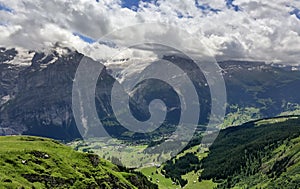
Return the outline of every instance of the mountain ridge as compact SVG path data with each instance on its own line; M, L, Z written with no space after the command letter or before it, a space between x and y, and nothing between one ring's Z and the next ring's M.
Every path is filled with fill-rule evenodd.
M0 135L21 134L25 134L49 137L67 141L76 139L81 137L77 129L73 116L71 107L72 87L74 76L78 65L83 55L70 49L65 49L65 53L58 53L28 52L34 54L30 65L22 66L10 63L17 54L16 49L11 49L5 50L3 47L0 54L0 69L2 74L0 77L0 97L1 101L0 110ZM259 113L251 112L248 119L266 117L273 117L287 110L288 104L300 104L300 97L295 93L294 88L300 84L300 72L294 71L289 71L259 62L224 61L219 63L223 71L223 75L227 90L228 101L227 114L237 111L234 107L236 105L240 108L256 108ZM133 134L124 135L127 131L118 123L114 117L107 116L113 114L109 101L112 85L116 80L110 75L109 70L104 69L100 75L101 80L105 80L97 86L96 99L97 107L99 116L103 123L113 123L114 127L105 126L111 135L125 139ZM202 122L205 126L205 121L210 112L209 105L209 91L205 91L205 78L200 77L197 81L200 87L196 90L202 95L202 100L200 104L203 105L201 114ZM164 59L179 65L189 71L189 61L179 57L165 56ZM160 87L151 87L152 93L148 95L150 99L161 94L161 90L165 90L168 95L168 90ZM134 116L147 117L147 110L141 110L141 108L133 109ZM133 106L140 103L138 99L133 99ZM172 106L177 106L175 100L169 102ZM139 96L143 96L144 90L135 90L140 92ZM170 123L176 123L171 116ZM162 130L157 130L158 134ZM193 76L194 72L189 74ZM142 136L136 136L137 139ZM287 91L289 95L285 95Z
M168 161L159 168L152 167L152 172L161 173L165 177L160 177L161 183L167 183L167 178L177 185L188 189L199 188L216 188L220 189L231 188L269 188L288 188L292 189L300 187L300 115L294 115L292 116L283 116L272 118L262 119L245 123L239 126L231 127L221 130L218 136L208 149L205 144L201 144L190 147ZM141 170L146 176L151 175L147 168ZM161 184L159 188L173 188L168 185Z

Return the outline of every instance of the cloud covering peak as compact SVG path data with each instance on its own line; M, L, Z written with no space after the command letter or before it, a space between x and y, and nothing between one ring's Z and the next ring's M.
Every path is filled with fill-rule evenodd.
M195 36L211 50L218 60L236 59L259 60L292 64L300 63L300 24L299 15L300 1L276 0L263 1L259 0L175 0L136 1L132 5L120 0L51 0L47 1L33 0L20 0L8 1L0 0L0 42L1 46L18 46L29 49L41 50L59 42L66 46L74 47L79 51L84 53L88 47L96 45L104 50L103 58L107 58L117 49L104 43L94 43L94 41L111 32L132 25L151 22L157 22L171 25L186 30L191 35ZM184 43L189 36L183 35L179 32L174 38ZM141 33L139 37L145 38L149 35L147 30ZM125 33L122 37L125 37L131 33Z

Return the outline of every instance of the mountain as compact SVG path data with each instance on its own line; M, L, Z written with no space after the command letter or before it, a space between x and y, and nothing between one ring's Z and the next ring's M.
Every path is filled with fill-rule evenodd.
M16 48L10 49L0 48L0 135L24 134L48 137L56 139L70 141L81 137L76 126L71 108L72 104L72 86L76 70L83 55L74 50L58 46L46 52L35 52ZM292 69L277 67L261 62L233 61L219 62L225 80L228 100L227 114L230 120L237 116L241 121L243 112L248 111L247 116L242 121L249 121L249 119L275 116L285 111L293 110L300 102L300 97L295 89L300 85L300 73ZM102 70L96 89L96 104L99 117L108 132L113 136L125 139L142 139L159 136L163 133L170 133L175 129L180 111L178 96L168 85L154 81L147 81L142 83L134 89L135 93L129 102L133 115L140 120L146 120L149 116L148 103L155 98L163 99L168 106L168 110L166 121L162 127L147 135L143 135L131 133L117 121L110 104L110 96L113 83L117 82L110 74L109 67ZM210 112L210 90L206 87L204 75L194 69L192 62L184 57L166 56L163 58L174 63L187 73L189 77L194 78L194 84L200 97L201 112L199 125L205 125ZM228 122L226 126L236 124L236 120ZM99 64L106 62L98 62L88 59L92 62ZM121 61L130 61L130 59L124 59Z
M159 171L164 174L166 178L170 178L176 183L187 188L270 188L300 188L300 116L282 116L278 117L258 120L246 123L242 125L221 130L218 136L212 145L207 150L204 144L190 148L165 163ZM160 188L170 188L164 186Z
M300 84L299 75L300 77L300 72L294 71L291 66L279 67L275 67L270 64L266 64L262 62L236 61L227 61L218 63L222 69L226 85L229 104L236 104L242 107L256 107L260 109L260 113L265 117L271 117L275 116L284 110L288 103L294 104L299 104L299 96L295 87Z
M263 188L300 188L300 147L300 116L288 116L269 119L265 119L247 123L239 127L230 128L223 130L210 148L210 152L207 158L203 159L202 164L203 171L199 179L212 179L217 182L220 182L219 188L244 187L248 188L252 187Z
M6 80L14 81L1 90L2 98L6 97L6 101L1 107L1 130L2 135L12 134L29 133L42 136L47 134L55 138L52 130L54 129L58 138L68 138L68 135L80 136L72 133L77 132L72 130L69 126L72 122L71 103L70 95L71 95L72 80L77 65L72 66L72 58L79 60L81 55L72 53L67 55L55 53L48 55L41 53L33 52L32 58L27 65L13 64L12 61L18 56L20 51L16 51L15 58L11 61L5 61L1 63L2 69L1 86L5 86ZM20 53L28 57L30 52L23 52ZM2 53L5 55L12 50L7 50Z
M93 154L76 152L69 147L50 139L27 136L9 136L5 137L0 137L0 144L2 148L0 150L0 162L1 166L0 177L0 187L3 188L84 188L123 188L129 189L133 188L154 189L158 187L154 184L150 183L147 178L140 174L115 165Z

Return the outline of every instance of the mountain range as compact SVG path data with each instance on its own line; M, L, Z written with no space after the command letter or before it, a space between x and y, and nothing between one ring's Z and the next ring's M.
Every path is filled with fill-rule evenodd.
M74 50L58 46L44 52L37 52L16 48L0 48L0 55L0 135L12 135L23 134L47 137L67 141L82 138L76 126L72 112L72 86L76 70L84 55ZM300 85L300 72L297 71L297 67L268 64L262 62L240 61L225 61L219 62L226 85L228 106L226 111L228 115L242 109L253 108L258 111L251 112L247 121L255 118L272 117L286 111L293 110L300 102L300 97L295 89ZM120 125L113 114L110 102L110 96L113 83L118 81L111 76L109 67L105 67L100 75L96 90L96 103L99 117L104 124L107 131L113 136L125 138L134 136L138 139L145 136L128 134L128 130ZM197 91L202 97L200 118L199 125L205 125L210 112L209 103L210 105L209 91L206 87L204 77L199 74ZM137 96L142 95L146 96L149 101L155 98L163 97L171 91L165 86L153 83L150 92L145 93L147 87L136 90ZM178 120L178 98L175 96L166 103L175 107L167 113L167 124L175 125ZM132 114L141 119L146 119L149 111L138 107L134 105L141 103L139 97L131 100ZM170 61L186 70L192 69L188 67L189 60L181 57L171 56L164 56L163 59ZM164 129L157 129L153 134L161 133ZM100 60L99 64L105 64ZM190 75L195 74L191 71Z
M198 134L181 153L159 167L140 169L147 178L140 174L124 167L114 165L93 154L75 152L70 148L50 139L22 136L1 137L0 143L5 146L0 153L2 166L1 181L4 187L49 187L58 188L83 186L81 187L157 188L156 184L161 188L183 187L190 188L295 188L299 187L299 157L299 115L294 115L274 117L282 114L297 114L300 102L300 98L296 89L300 81L300 73L295 66L288 66L249 61L219 61L226 86L227 98L227 104L224 128L210 148L206 149L205 144L200 145ZM84 55L72 49L57 46L49 51L41 52L30 51L18 48L0 48L0 135L31 135L55 139L66 142L81 138L73 116L72 107L72 88L77 68ZM105 66L99 76L95 96L98 115L108 133L115 137L132 141L153 137L172 132L177 122L180 108L178 104L178 97L168 85L152 81L142 83L134 89L135 93L130 102L132 113L135 117L141 120L146 119L149 112L145 106L150 101L156 98L162 98L169 107L165 124L150 135L131 133L117 121L112 110L110 97L113 84L118 81L111 74L110 66L103 61L95 61L85 56L90 61ZM173 62L188 73L192 77L196 77L195 84L198 95L202 97L199 125L200 134L207 121L210 110L210 95L204 75L194 72L189 60L182 57L170 56L164 56L163 59ZM13 166L17 168L13 174L6 174ZM73 157L71 161L64 159L66 153ZM76 168L69 166L81 162ZM58 167L69 172L59 172ZM126 59L117 61L130 61ZM81 149L77 145L75 149ZM89 167L88 171L83 167Z

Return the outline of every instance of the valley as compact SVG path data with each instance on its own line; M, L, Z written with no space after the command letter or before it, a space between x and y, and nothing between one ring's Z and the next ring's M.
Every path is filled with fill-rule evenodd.
M300 189L300 0L284 0L97 0L0 0L0 189Z
M133 184L117 172L121 172L140 175L145 187L178 188L274 188L288 184L289 188L298 187L298 150L300 98L293 90L300 82L300 72L273 66L260 62L227 61L219 63L222 68L227 90L228 103L226 109L226 114L221 131L215 142L208 148L209 144L201 144L206 126L209 109L208 91L203 88L204 77L198 78L199 85L198 92L203 95L201 117L198 127L192 139L179 154L172 154L173 143L171 139L163 154L151 152L152 147L166 141L176 127L178 110L178 98L174 96L165 102L171 106L166 121L160 128L149 134L145 135L137 134L129 131L120 125L113 113L108 99L115 80L109 74L109 70L105 69L100 75L96 90L96 102L97 112L100 119L111 138L100 138L96 135L88 140L82 140L72 114L71 104L72 92L72 84L77 66L83 55L64 47L61 55L54 49L51 54L28 52L19 52L14 49L2 49L1 69L3 74L0 78L1 86L0 130L2 135L29 135L52 138L66 144L83 155L97 154L103 162L109 161L117 165L110 164L108 170L113 168L114 172L108 174L117 175L115 185L134 188L137 183ZM3 174L1 178L5 186L20 186L23 182L25 188L30 186L41 187L51 186L55 188L64 187L68 185L77 186L76 180L81 179L79 183L86 185L102 185L96 179L100 175L95 174L91 180L83 182L84 176L62 177L57 169L50 168L53 162L42 161L29 152L19 150L19 148L28 148L28 144L22 145L22 136L2 139L4 143L11 140L13 144L21 143L14 148L3 149L2 154L12 151L18 158L3 163L7 170L13 165L18 165L18 172L8 178ZM167 86L151 84L151 88L147 88L147 83L142 83L142 87L135 90L139 95L146 95L149 100L156 97L166 97L174 92L169 90ZM132 98L132 113L140 119L147 118L148 110L133 108L140 103L139 98ZM182 66L189 61L178 57L171 57L165 56L164 58ZM51 156L51 143L46 148L42 147L37 154L46 154ZM70 162L63 159L53 161L59 162L69 170ZM14 64L14 55L19 60L25 57L23 65ZM28 137L34 141L37 149L42 145L40 139ZM22 163L24 155L24 161L30 162L30 169L24 168ZM64 149L72 150L62 145L56 153L63 153ZM282 116L276 119L267 117ZM28 174L32 176L28 177L21 174ZM292 182L285 183L287 179ZM149 93L144 92L150 89ZM77 161L87 161L81 159Z
M0 137L2 147L0 151L1 161L0 185L7 187L20 187L27 188L33 186L38 188L48 186L55 188L87 186L105 185L105 188L117 186L121 188L126 186L142 188L160 188L164 189L173 188L265 188L298 188L300 184L299 180L300 170L300 116L285 116L258 120L246 123L239 126L231 127L222 130L216 140L210 148L206 148L202 145L196 145L187 149L161 165L150 165L133 170L112 164L96 155L100 153L90 146L85 146L79 141L72 144L77 150L86 152L75 152L71 148L50 139L26 136L20 136ZM144 150L141 145L131 147L140 153ZM118 164L117 159L111 158L112 162ZM106 179L106 174L111 179L115 177L114 181ZM133 179L136 173L138 181ZM88 173L91 177L84 178ZM138 159L136 156L130 159ZM144 176L137 174L141 172Z
M81 138L72 113L72 85L77 66L83 57L81 53L58 45L52 49L51 53L45 53L3 48L1 52L0 66L2 71L0 78L1 87L0 92L1 103L0 116L1 135L14 134L24 134L48 137L60 140L69 141ZM218 62L222 69L227 91L227 102L225 122L222 128L234 125L238 125L251 120L268 117L272 117L282 114L288 114L299 111L300 98L294 90L300 83L300 72L291 70L286 67L282 68L259 62L235 61ZM148 117L149 113L146 107L137 109L137 106L156 98L167 99L166 103L171 107L166 120L162 126L154 132L147 135L138 135L129 131L118 122L110 104L110 96L112 87L116 80L109 74L110 70L106 68L101 72L96 89L96 106L98 115L107 132L112 136L124 140L157 139L163 133L167 135L173 132L179 117L178 98L167 86L153 83L143 83L135 89L136 95L130 100L133 115L142 120ZM195 79L197 91L201 97L199 103L201 107L199 126L199 130L204 130L208 120L210 109L209 91L205 86L205 78L200 76ZM189 60L179 57L166 56L163 58L180 66L192 76L196 74L188 66ZM13 63L15 58L27 62L25 65ZM100 64L90 58L91 64ZM140 95L148 99L136 98Z
M299 188L300 184L299 179L300 174L299 170L300 162L300 136L300 120L298 116L280 118L273 118L250 122L236 127L232 127L221 131L219 136L209 150L200 146L196 146L185 151L174 158L159 168L145 168L141 170L144 174L150 178L158 178L159 182L158 184L160 188L174 188L174 183L179 184L175 186L180 188L180 179L184 188L266 188ZM199 158L194 160L197 164L193 167L191 157ZM163 176L156 176L158 171L159 175L163 172ZM173 186L169 185L172 180Z

